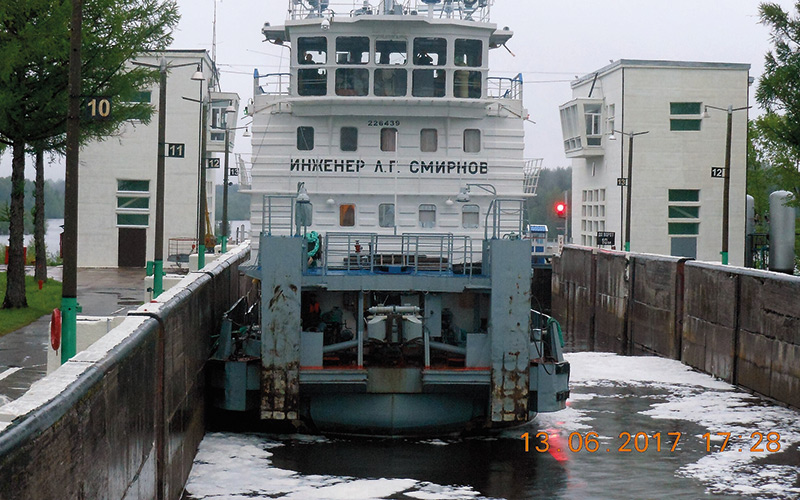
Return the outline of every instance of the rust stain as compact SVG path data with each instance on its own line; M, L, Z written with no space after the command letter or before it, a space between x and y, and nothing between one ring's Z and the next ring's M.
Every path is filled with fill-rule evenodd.
M297 292L297 288L294 284L290 284L290 286L289 286L292 292L296 293Z

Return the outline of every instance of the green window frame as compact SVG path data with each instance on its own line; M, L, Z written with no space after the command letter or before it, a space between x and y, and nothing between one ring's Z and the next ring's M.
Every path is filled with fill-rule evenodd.
M149 224L149 214L123 213L117 213L117 226L126 226L147 227Z
M124 192L149 192L149 180L126 180L118 179L117 183L117 191Z
M671 219L695 219L699 218L699 206L668 206L668 217Z
M701 131L701 124L702 120L698 119L670 119L670 131Z
M149 209L149 197L137 197L117 196L117 208L122 209Z
M699 223L679 222L669 222L668 225L668 234L673 235L699 235Z
M699 190L695 189L669 189L668 198L670 202L699 202Z
M700 115L702 112L702 103L698 102L670 102L670 115Z

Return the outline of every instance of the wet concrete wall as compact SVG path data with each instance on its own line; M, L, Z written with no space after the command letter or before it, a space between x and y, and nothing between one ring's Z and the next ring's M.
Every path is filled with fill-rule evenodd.
M800 408L800 278L774 273L693 261L675 257L609 252L596 249L566 246L561 256L554 259L552 285L553 315L561 321L569 349L607 351L623 354L649 353L680 360L691 367Z
M179 498L190 470L197 447L204 434L204 367L210 347L210 336L218 330L222 314L238 296L240 277L238 266L249 254L248 246L240 246L200 272L192 273L178 285L130 314L121 325L47 377L33 385L27 394L0 409L0 499L125 498Z

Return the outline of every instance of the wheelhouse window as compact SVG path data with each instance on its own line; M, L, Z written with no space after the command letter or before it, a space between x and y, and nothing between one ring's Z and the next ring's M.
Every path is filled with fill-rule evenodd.
M327 94L327 70L321 68L319 69L299 69L297 81L298 89L298 94L302 96L323 96Z
M700 131L702 121L701 117L702 111L702 103L698 102L670 102L670 131Z
M355 204L342 204L339 208L339 225L343 227L350 227L355 226Z
M336 95L343 96L364 96L368 95L369 83L369 72L367 69L353 68L338 68L336 71Z
M430 70L414 69L412 79L412 95L416 97L444 97L446 86L446 72L443 70Z
M463 206L462 211L462 228L479 228L479 206L474 204L468 204Z
M390 97L397 96L405 96L407 92L407 71L404 69L376 69L374 73L374 95Z
M461 39L456 39L454 47L455 52L454 57L455 61L454 62L457 66L480 67L482 64L482 56L483 48L481 40Z
M336 38L336 60L337 64L365 64L369 63L370 46L368 37L354 37L342 36Z
M355 127L342 127L340 131L340 149L343 151L356 151L358 146L358 129Z
M446 64L446 58L447 44L445 39L441 38L414 38L414 64L424 66L442 66Z
M602 138L602 104L586 103L584 106L584 113L587 143L588 146L601 146Z
M376 40L375 45L375 57L374 62L378 65L405 65L407 61L407 42L404 40Z
M422 152L436 152L438 149L438 133L437 129L422 129L420 132L420 148Z
M324 37L300 37L297 44L299 49L297 51L299 64L327 64L327 39Z
M432 204L421 204L419 207L419 226L422 228L431 228L435 227L436 223L436 205Z
M382 128L381 131L381 144L380 142L381 151L389 152L393 152L397 150L397 142L398 132L396 128Z
M297 149L306 151L314 149L314 127L302 126L297 128Z
M481 151L481 134L479 129L465 129L463 136L463 148L464 152L471 153L476 153Z
M378 213L379 217L379 227L395 227L395 205L392 203L384 203L379 205L379 209Z
M455 97L464 98L472 98L474 99L482 97L482 73L479 71L458 70L454 72L453 85L453 93Z

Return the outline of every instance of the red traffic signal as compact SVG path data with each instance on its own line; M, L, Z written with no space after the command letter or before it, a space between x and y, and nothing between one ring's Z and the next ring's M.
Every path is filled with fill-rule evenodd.
M555 209L557 216L561 218L565 218L566 216L567 207L566 203L562 202L558 202L555 206Z

